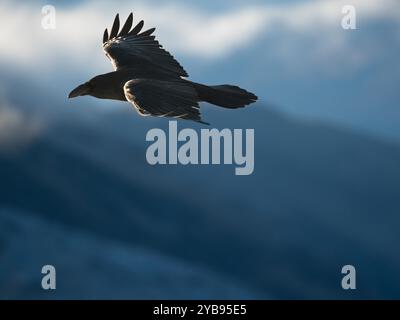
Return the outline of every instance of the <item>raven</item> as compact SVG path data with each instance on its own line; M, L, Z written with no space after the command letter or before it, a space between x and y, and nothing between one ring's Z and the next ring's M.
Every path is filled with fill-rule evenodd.
M252 103L258 99L256 95L236 86L228 85L208 86L187 80L188 74L174 57L160 45L153 35L155 28L141 32L144 25L143 19L133 29L133 14L131 13L120 31L119 13L116 16L111 31L105 30L103 38L103 48L106 55L110 60L115 70L114 72L99 75L77 87L69 94L69 98L87 95L93 96L97 98L127 101L133 104L140 115L147 116L174 117L203 123L200 116L199 102L207 102L222 107L232 109L240 108Z

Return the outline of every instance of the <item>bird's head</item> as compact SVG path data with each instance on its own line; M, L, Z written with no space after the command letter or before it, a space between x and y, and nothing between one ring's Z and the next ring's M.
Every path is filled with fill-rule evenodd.
M67 97L72 98L74 98L80 96L90 95L92 93L93 89L93 84L91 79L83 84L80 85L70 92L69 96Z

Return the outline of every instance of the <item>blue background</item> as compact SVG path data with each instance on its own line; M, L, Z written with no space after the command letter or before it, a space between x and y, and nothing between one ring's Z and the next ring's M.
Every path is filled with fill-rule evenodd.
M42 2L24 1L17 3L2 0L0 26L3 31L0 49L0 299L94 299L98 298L151 299L251 299L346 299L399 298L400 155L399 102L400 7L397 1L352 1L357 10L357 30L343 30L340 25L341 1L168 1L124 2L56 1L57 29L45 31L40 27ZM233 166L149 166L145 159L147 131L156 127L168 130L168 120L139 117L126 102L101 101L86 97L69 101L66 96L74 87L97 74L111 71L111 66L101 52L102 27L111 26L115 12L126 16L137 7L144 16L134 17L158 22L159 39L179 60L195 81L212 84L233 83L255 92L261 98L257 104L242 110L224 110L208 105L201 106L204 119L216 128L255 128L255 173L246 177L235 176ZM213 22L233 14L238 25L215 42L207 43L207 30L217 32L221 27ZM50 292L41 289L41 267L48 263L57 268L57 290ZM357 291L344 291L341 287L341 267L348 264L355 265L357 272ZM199 40L206 38L198 48L180 33L166 30L175 23L200 28ZM197 124L181 121L178 128L203 128ZM197 23L204 20L204 31ZM170 12L164 21L161 13Z

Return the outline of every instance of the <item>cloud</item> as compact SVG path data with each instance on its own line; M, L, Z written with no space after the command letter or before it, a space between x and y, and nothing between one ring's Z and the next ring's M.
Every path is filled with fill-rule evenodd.
M265 12L257 7L246 7L233 10L223 13L212 14L208 12L197 11L193 8L183 7L167 7L156 11L150 8L143 8L144 16L149 16L155 25L160 25L160 35L168 41L173 49L184 54L205 58L219 58L246 46L250 43L262 33L266 23L266 17Z
M276 45L281 58L295 61L296 47L299 43L309 43L314 47L313 60L323 63L339 55L346 54L354 64L366 62L366 54L356 50L349 51L348 32L341 29L342 7L351 3L356 7L357 15L364 27L366 22L375 19L388 19L399 22L400 17L398 0L322 0L297 2L293 4L284 3L272 4L247 4L235 6L225 11L214 12L189 5L175 3L165 4L145 2L116 4L104 1L86 1L76 5L64 7L57 7L57 30L43 30L41 26L41 6L29 3L19 4L9 1L0 3L0 19L7 28L0 28L0 38L9 40L0 42L0 59L23 66L40 66L45 69L61 61L65 66L77 60L87 66L95 68L106 63L100 47L102 34L105 27L110 27L116 10L120 11L122 20L135 7L135 20L144 19L147 27L157 26L157 36L166 48L174 53L198 59L213 59L218 60L245 48L269 35L279 35L278 39L264 46L273 50Z
M7 152L14 151L34 141L40 134L43 128L43 122L33 115L29 115L15 108L13 108L4 103L0 105L0 152Z
M101 41L103 30L112 25L114 13L109 2L88 1L73 7L56 7L56 30L44 30L41 25L41 7L30 4L21 5L9 2L0 3L0 19L7 28L0 28L0 37L9 41L0 43L0 58L17 61L21 65L30 65L38 63L44 65L59 61L61 57L80 58L84 55L93 57L93 52L98 53L86 63L99 63L99 58L104 59L101 49ZM213 14L199 11L192 7L180 6L175 4L155 6L139 2L135 7L135 14L136 22L144 18L146 27L157 26L157 35L164 46L171 51L202 58L218 58L236 50L251 42L256 35L262 32L264 21L264 14L256 8L239 8L226 13ZM123 5L117 7L121 15L121 19L125 19L131 10L131 6Z
M304 32L304 31L313 32L321 32L321 28L331 27L334 26L340 28L342 19L344 15L342 12L343 7L350 5L354 6L357 16L365 20L383 19L398 20L400 19L399 5L397 0L371 0L367 1L361 0L323 0L319 1L305 1L292 4L271 5L270 7L265 7L267 18L269 25L275 24L293 31Z

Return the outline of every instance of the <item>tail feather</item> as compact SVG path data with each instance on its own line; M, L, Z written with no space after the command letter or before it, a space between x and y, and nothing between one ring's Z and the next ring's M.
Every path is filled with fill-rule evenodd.
M204 101L221 107L233 109L245 107L245 106L257 101L258 97L252 93L245 90L239 87L230 85L226 85L208 86L201 84L193 83L199 97L199 101Z

